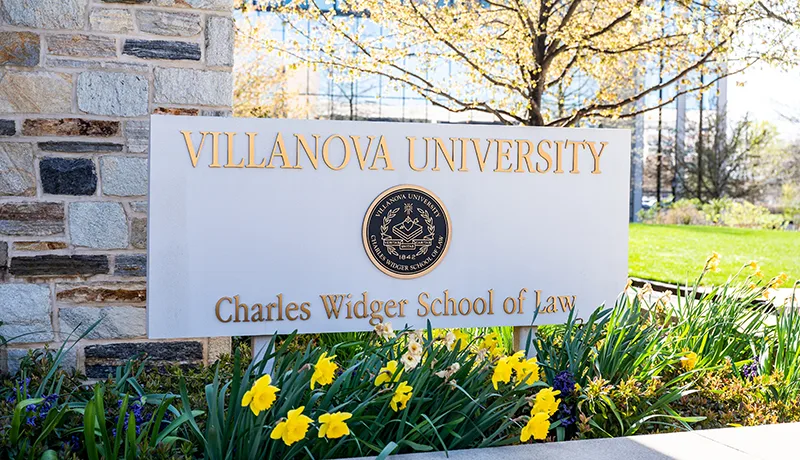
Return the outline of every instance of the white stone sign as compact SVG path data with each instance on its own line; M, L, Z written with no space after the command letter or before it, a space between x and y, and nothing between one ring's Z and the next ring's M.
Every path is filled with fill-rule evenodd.
M628 130L509 127L499 126L151 116L148 254L148 334L150 338L257 335L369 330L381 322L391 322L395 330L407 325L422 329L428 320L437 328L511 325L520 326L539 324L563 322L572 308L583 314L614 300L626 283L630 139Z

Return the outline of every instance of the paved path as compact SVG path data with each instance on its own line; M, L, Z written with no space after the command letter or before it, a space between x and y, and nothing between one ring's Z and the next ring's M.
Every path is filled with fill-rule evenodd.
M521 460L526 459L567 460L589 459L594 460L662 460L666 459L685 460L722 460L767 459L771 460L800 459L800 423L731 428L617 438L559 442L481 449L453 451L449 452L449 460ZM443 460L447 458L443 452L400 455L389 457L398 460Z

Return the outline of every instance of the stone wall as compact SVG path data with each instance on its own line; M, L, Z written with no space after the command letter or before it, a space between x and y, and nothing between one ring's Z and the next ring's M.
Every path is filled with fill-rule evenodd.
M136 353L145 352L157 361L207 362L230 347L230 340L208 338L162 342L146 341L146 270L149 113L229 116L232 102L233 26L231 15L232 0L1 0L0 5L0 322L0 336L8 338L23 334L1 352L0 365L13 371L29 348L58 347L76 327L79 332L102 317L102 321L72 352L67 361L93 377L104 377L109 367Z

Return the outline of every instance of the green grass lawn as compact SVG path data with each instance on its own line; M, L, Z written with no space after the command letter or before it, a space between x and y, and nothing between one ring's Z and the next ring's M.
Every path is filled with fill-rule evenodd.
M721 283L753 259L759 262L766 279L785 271L792 281L800 277L800 232L744 229L707 226L682 226L630 224L629 271L630 276L660 281L691 284L700 273L709 255L714 251L720 254L721 260L718 272L708 274L703 284Z

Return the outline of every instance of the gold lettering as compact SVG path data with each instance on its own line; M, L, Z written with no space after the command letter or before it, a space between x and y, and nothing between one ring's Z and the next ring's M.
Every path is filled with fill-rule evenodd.
M279 131L276 137L272 151L266 168L274 168L272 163L277 151L277 156L281 158L282 162L281 169L291 169L293 168L290 162L282 135Z
M206 136L210 132L201 132L201 141L199 146L197 150L195 151L191 137L191 131L179 131L183 134L192 165L195 169L199 159L200 153L202 150Z
M295 303L291 302L287 304L285 315L286 313L286 318L290 321L294 321L298 319L298 316L293 316L290 314L299 310L299 306Z
M234 296L235 304L235 318L233 322L249 322L249 307L245 304L240 302L240 298L239 294ZM244 320L240 320L239 314L242 310L244 314Z
M429 298L429 294L427 292L423 292L419 294L418 298L418 302L420 305L420 307L424 308L424 313L422 313L422 310L418 309L418 313L417 311L418 316L422 317L427 316L427 315L429 311L429 307L428 305L423 298L427 300Z
M512 145L512 141L505 139L497 139L497 164L494 172L512 172L512 167L504 168L502 164L503 160L510 161L509 154L510 156L510 152L505 150L503 146L507 146L509 149Z
M435 316L440 316L443 314L441 313L437 313L433 306L435 306L437 302L441 304L442 303L441 299L437 299L439 298L432 300L430 304L430 313Z
M415 149L415 137L406 137L409 142L409 164L412 170L416 171L420 171L424 170L427 166L428 162L427 147L425 150L425 164L420 168L415 167L414 161Z
M250 132L246 132L248 139L249 146L248 151L248 160L246 168L264 168L266 165L266 159L263 159L260 164L255 164L255 137L258 133Z
M363 170L365 165L367 156L371 145L373 140L374 140L374 136L367 136L368 140L368 144L362 155L361 146L359 142L360 136L351 135L350 138L352 139L355 149L356 157L358 161L360 169Z
M461 149L461 165L458 172L468 172L466 157L467 154L466 139L462 138L450 138L453 144L453 150L455 153L455 144L456 140L460 141Z
M516 140L517 146L517 168L515 172L521 173L526 171L523 171L523 159L527 168L527 172L534 172L533 167L530 156L533 152L533 146L532 142L526 139ZM523 144L527 146L526 153L522 153L522 148Z
M222 132L209 132L212 136L212 163L208 166L211 168L220 168L221 166L219 162L219 137Z
M552 165L552 158L549 153L546 152L542 146L546 145L548 149L552 147L552 142L548 140L543 140L538 143L537 150L538 155L545 161L547 166L544 170L540 169L538 161L537 160L536 167L536 171L539 173L543 173L548 172Z
M237 164L233 164L233 150L234 152L233 143L234 137L236 133L234 132L225 132L227 140L227 162L224 167L227 168L244 168L244 160Z
M305 138L302 134L293 134L296 138L296 163L294 167L296 169L302 169L300 162L300 151L301 147L312 164L313 168L318 170L318 142L321 135L315 134L311 134L314 138L315 142L314 150L312 155L310 147Z
M594 142L587 142L594 161L594 167L591 174L601 174L600 167L599 162L600 164L600 157L603 153L604 149L608 144L608 142L600 142L601 147L599 152L596 150Z
M322 149L322 155L324 163L332 170L337 171L343 169L348 163L351 155L351 151L350 146L347 142L342 136L338 134L334 134L326 139L323 144ZM337 167L335 167L330 163L329 154L329 146L332 139L338 139L341 141L344 148L344 157L341 164Z
M226 302L231 303L234 301L229 297L223 297L218 300L218 301L215 306L215 313L217 318L220 322L227 323L231 321L232 319L232 315L228 315L228 319L222 319L220 312L221 305L223 301L228 301Z
M555 141L556 147L556 159L555 163L557 168L552 173L558 174L565 173L562 169L562 156L564 145L564 143L560 141Z
M255 322L259 322L263 321L263 307L260 303L252 304L251 311L254 315L251 315L251 321Z
M386 145L384 136L380 136L377 149L376 150L376 154L370 167L368 168L371 170L377 170L376 163L379 159L383 160L385 164L383 170L394 170L392 163L390 158L388 149Z
M434 138L425 138L426 148L426 155L428 148L428 142L432 140L435 142L434 147L434 166L431 171L439 171L438 154L441 150L441 153L451 171L455 171L455 149L453 148L452 154L448 152L446 146L441 138L436 137Z
M308 302L304 302L300 304L301 313L302 312L300 316L300 320L304 321L309 319L311 315L310 308L310 303Z
M480 171L483 172L489 152L493 139L487 139L488 143L485 153L483 157L481 157L480 152L479 144L481 139L470 138L477 158Z
M571 174L579 174L578 165L578 147L584 146L584 142L565 141L565 148L569 148L569 144L572 144L572 159L573 163L572 168L570 171Z

